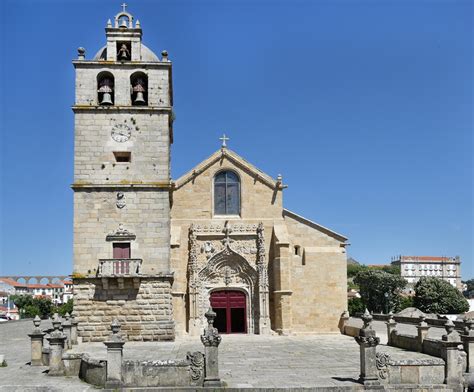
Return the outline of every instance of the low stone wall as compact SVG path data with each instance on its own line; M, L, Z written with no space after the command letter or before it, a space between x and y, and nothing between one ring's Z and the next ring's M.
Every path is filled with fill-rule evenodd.
M439 341L434 339L426 338L423 342L422 350L425 354L440 358L442 358L442 347Z
M411 351L417 351L418 349L418 341L416 336L409 335L405 334L401 334L396 331L393 331L391 335L391 341L390 345L396 347L404 349Z
M341 332L345 335L349 336L354 337L359 335L360 328L358 327L347 325L346 325L342 327L342 331Z
M174 340L175 335L172 314L171 280L167 275L163 277L129 278L120 280L116 278L74 278L74 314L78 323L78 336L82 338L82 342L96 342L105 341L110 333L109 326L113 319L117 319L122 325L122 335L126 341L165 341Z
M128 387L173 387L196 386L202 386L204 381L204 356L201 352L197 352L190 354L189 352L186 360L180 361L124 361L122 366L123 386Z
M104 387L106 380L106 361L101 361L95 360L91 358L86 354L82 354L79 372L78 374L79 378L86 382L86 383L102 387Z

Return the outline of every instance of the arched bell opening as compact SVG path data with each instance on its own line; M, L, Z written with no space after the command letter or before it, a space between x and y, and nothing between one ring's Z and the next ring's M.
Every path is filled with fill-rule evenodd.
M102 106L114 105L114 77L109 71L104 71L98 74L97 79L98 104Z
M142 72L136 72L131 75L130 79L131 89L131 99L132 105L137 106L144 106L148 105L148 78L146 74Z

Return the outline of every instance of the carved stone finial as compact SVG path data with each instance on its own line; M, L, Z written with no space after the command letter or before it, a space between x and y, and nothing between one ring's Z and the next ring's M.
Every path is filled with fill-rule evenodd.
M394 316L392 311L390 311L388 315L387 323L390 324L396 324L395 319L394 321Z
M364 323L363 329L371 329L371 323L373 319L373 317L369 312L367 308L366 308L364 313L361 317Z
M112 26L112 24L111 19L108 19L107 24L107 28L111 28Z
M464 320L464 334L468 336L474 336L474 328L473 330L474 324L474 320L471 318L469 318Z
M61 321L57 312L53 316L52 324L55 331L59 331L61 326Z
M35 327L35 329L38 329L41 323L41 320L39 316L37 314L33 320L33 323Z
M120 342L122 341L122 337L120 333L121 329L121 325L117 319L114 319L110 325L111 332L112 332L110 336L109 337L109 341L112 342Z
M210 308L205 314L206 320L207 318L208 326L204 329L204 333L201 336L201 340L204 346L213 346L217 347L220 343L222 339L218 332L217 328L214 328L213 323L216 317L216 313Z
M168 52L165 50L164 49L161 53L162 57L162 61L164 62L168 62Z
M454 331L455 327L454 323L449 319L448 319L444 326L446 331L448 335L452 333Z
M83 60L85 59L85 55L86 51L85 48L81 47L80 46L77 50L78 54L78 60Z
M70 314L67 312L64 317L65 317L65 318L67 322L70 318Z
M424 315L420 315L419 319L419 323L418 326L422 327L426 327L428 324L424 321L426 320L426 316Z
M448 319L445 324L444 327L447 333L442 336L442 340L445 342L460 342L460 338L458 333L455 331L455 327L454 323L450 320Z
M135 27L136 29L140 29L141 27L140 21L137 19Z

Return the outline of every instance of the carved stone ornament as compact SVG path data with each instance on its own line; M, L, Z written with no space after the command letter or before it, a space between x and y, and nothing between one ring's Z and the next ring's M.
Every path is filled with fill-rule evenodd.
M195 352L188 352L186 358L190 363L190 366L191 378L193 381L197 381L203 378L204 374L204 367L205 359L203 353L197 351Z
M206 241L202 246L200 250L206 254L206 258L208 259L214 254L215 250L216 250L211 241Z
M106 237L106 241L134 240L136 239L136 235L123 227L125 226L121 223L120 223L118 228L116 231L109 233Z
M116 199L116 204L117 208L121 209L125 207L126 206L125 197L125 196L123 192L118 192L116 196L117 200Z
M376 355L376 365L378 373L379 378L384 380L388 378L388 367L390 359L390 356L386 353L381 352L377 352Z
M216 316L216 313L210 308L205 314L206 320L207 318L208 326L204 329L204 333L201 336L201 340L204 346L213 346L218 347L222 339L218 332L217 328L213 327L213 323Z

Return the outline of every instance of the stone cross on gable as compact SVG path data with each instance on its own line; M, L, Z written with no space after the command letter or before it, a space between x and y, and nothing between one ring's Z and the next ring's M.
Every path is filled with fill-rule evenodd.
M231 139L227 137L226 138L225 132L222 137L218 139L222 141L222 145L221 146L222 148L226 148L227 147L226 142L227 141Z
M127 3L126 5L125 1L122 5L121 3L121 6L123 10L123 12L126 12Z

